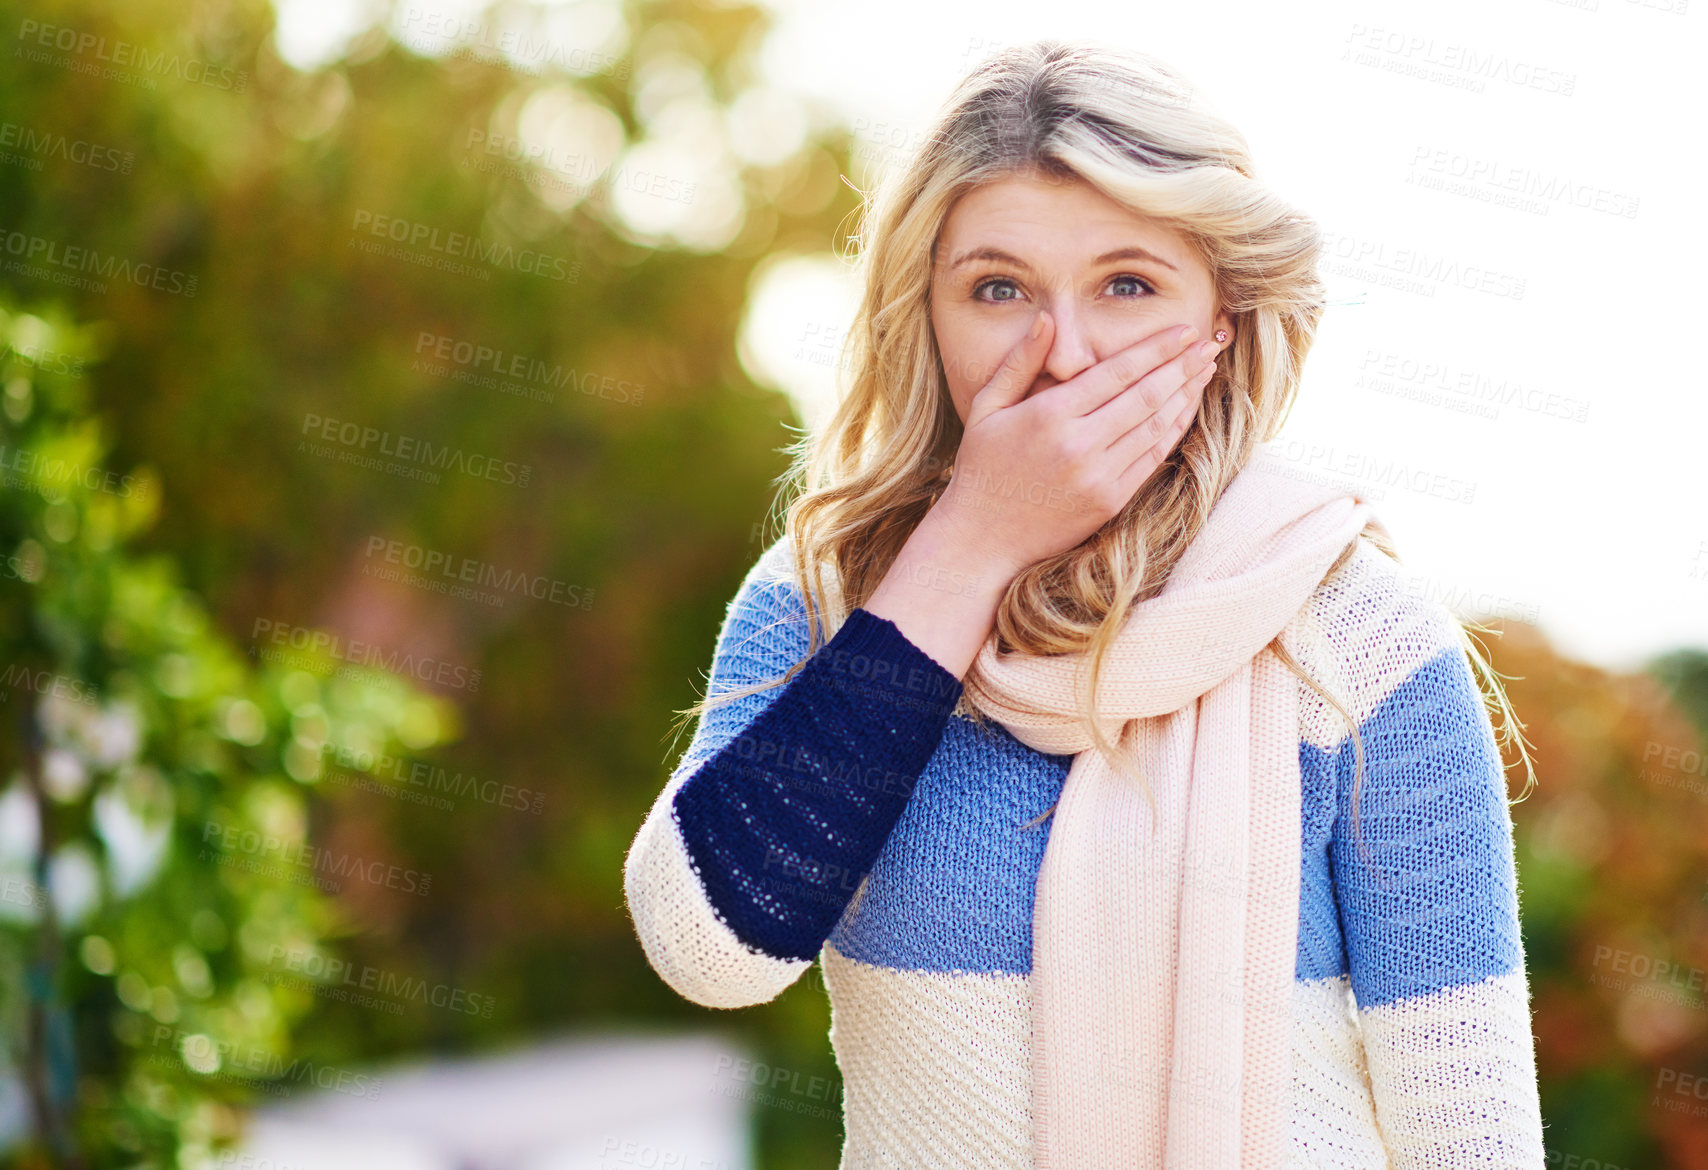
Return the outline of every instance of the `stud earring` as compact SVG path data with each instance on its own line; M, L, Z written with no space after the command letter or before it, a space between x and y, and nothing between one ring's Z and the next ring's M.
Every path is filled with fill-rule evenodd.
M1219 343L1226 343L1228 336L1227 330L1217 330L1214 335L1215 339Z

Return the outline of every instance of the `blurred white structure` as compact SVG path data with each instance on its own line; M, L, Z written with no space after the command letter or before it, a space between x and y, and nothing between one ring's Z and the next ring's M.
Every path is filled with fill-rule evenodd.
M752 1164L747 1100L728 1072L750 1054L714 1035L646 1037L617 1035L564 1040L508 1054L460 1060L433 1060L361 1071L363 1089L378 1083L378 1094L331 1091L256 1110L244 1146L219 1157L217 1165L235 1170L629 1170L749 1170Z

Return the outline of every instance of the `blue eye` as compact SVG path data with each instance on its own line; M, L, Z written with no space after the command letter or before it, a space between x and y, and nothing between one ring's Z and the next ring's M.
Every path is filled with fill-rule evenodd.
M973 289L973 295L976 299L987 300L987 303L998 303L1016 298L1012 297L1003 297L990 301L980 295L985 288L1001 285L1005 285L1014 289L1014 282L1006 278L995 278L981 282Z
M1112 278L1111 283L1118 283L1122 282L1134 284L1145 290L1146 295L1155 291L1148 283L1137 277L1129 274L1123 274Z
M1014 295L987 298L982 295L985 289L1005 286L1012 290L1016 289L1015 283L1009 278L990 278L977 284L972 291L973 297L986 303L1004 303L1018 298L1017 289ZM1110 285L1123 284L1137 287L1134 291L1116 294L1119 299L1132 299L1139 296L1154 295L1155 289L1141 278L1130 274L1122 274L1111 278Z

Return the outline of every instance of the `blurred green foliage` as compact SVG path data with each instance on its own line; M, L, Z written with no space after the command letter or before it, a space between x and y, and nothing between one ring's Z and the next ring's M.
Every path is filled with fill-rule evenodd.
M312 1049L294 1036L310 997L273 988L278 955L316 952L340 929L344 917L325 891L387 873L391 858L364 858L310 843L310 791L328 743L425 750L454 728L454 708L409 689L271 663L256 668L213 621L166 555L137 556L127 547L157 519L160 479L149 467L114 464L102 419L88 412L90 370L92 337L67 322L1 310L0 547L0 711L0 825L0 965L5 969L4 1051L27 1086L39 1145L26 1161L80 1153L91 1165L172 1164L181 1141L190 1156L237 1132L232 1104L329 1082Z
M343 960L467 990L491 1015L413 1005L399 1015L269 984L243 1036L343 1069L407 1052L477 1050L584 1025L728 1026L771 1063L833 1077L823 990L804 981L773 1004L714 1020L670 991L647 967L622 906L621 857L683 743L669 738L674 711L698 698L723 607L769 535L760 531L795 418L785 397L752 384L736 361L734 339L754 267L766 253L824 252L853 204L840 132L810 138L783 160L728 167L739 229L714 247L636 229L607 176L570 202L563 175L526 162L488 169L475 132L514 141L523 110L602 108L630 145L660 138L699 101L720 112L757 84L762 14L747 6L652 2L621 7L617 48L584 76L457 53L438 61L380 33L357 39L339 62L305 74L278 60L265 2L6 3L8 34L68 28L107 47L11 54L0 76L0 121L13 128L0 165L0 236L49 244L47 257L0 249L0 296L14 331L47 329L53 347L92 357L58 376L14 352L7 368L32 387L33 411L9 423L6 442L37 444L98 414L109 448L85 437L85 458L149 484L151 509L98 492L57 502L7 486L6 554L33 539L43 577L6 582L5 649L138 703L156 818L172 818L173 859L129 901L104 899L88 926L114 950L115 974L92 972L67 925L55 1002L74 1013L87 1111L126 1109L94 1164L121 1164L114 1144L127 1132L153 1150L214 1135L230 1120L203 1105L239 1097L239 1087L185 1067L127 1072L174 1002L177 1030L207 1029L256 983L237 937L246 922L336 948ZM464 797L448 811L399 797L397 777L345 768L340 784L289 771L300 709L319 705L325 734L364 718L375 736L407 731L411 687L456 710L434 725L457 742L431 748L419 728L395 758L541 795L537 813ZM352 881L337 897L200 859L198 817L307 829L309 841L433 876L429 897ZM512 594L501 607L377 580L374 543L426 549L559 583L582 607ZM530 469L526 485L452 471L426 482L343 462L323 419ZM397 221L511 250L480 277L367 252L374 224ZM760 1108L755 1121L766 1165L834 1165L841 1124ZM136 647L103 642L104 607L44 633L72 568L111 598L140 596ZM453 361L426 365L440 339L488 348L570 373L541 401L542 378L484 385ZM338 658L354 639L446 671L402 671L400 686L341 690ZM318 667L265 662L274 631L324 631L341 640ZM80 803L47 802L57 840L101 842L84 809L121 775L99 773ZM125 77L99 73L122 43L208 64L200 80L130 61ZM66 248L128 262L135 278L67 284ZM162 691L156 659L185 662L181 696ZM531 271L521 252L558 258L573 281ZM702 180L689 211L710 216L720 191ZM52 541L42 526L76 513L74 540ZM18 925L9 954L28 962L31 932ZM4 743L14 770L25 755L12 725ZM146 1074L169 1088L169 1099L133 1086ZM204 908L224 927L195 934ZM101 552L79 543L107 531Z

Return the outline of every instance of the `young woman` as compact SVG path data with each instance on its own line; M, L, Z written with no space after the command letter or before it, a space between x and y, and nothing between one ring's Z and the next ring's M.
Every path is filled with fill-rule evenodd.
M1154 58L1083 44L1044 42L1001 52L962 80L917 155L881 186L862 226L863 299L850 334L852 381L825 431L802 442L785 533L759 560L729 605L693 741L638 832L624 869L627 903L650 964L683 997L713 1008L762 1004L821 961L846 1102L843 1168L1092 1166L1541 1167L1544 1157L1504 768L1472 664L1509 718L1498 684L1448 610L1407 591L1385 531L1362 499L1311 482L1270 446L1295 395L1323 306L1317 226L1259 183L1244 140Z

